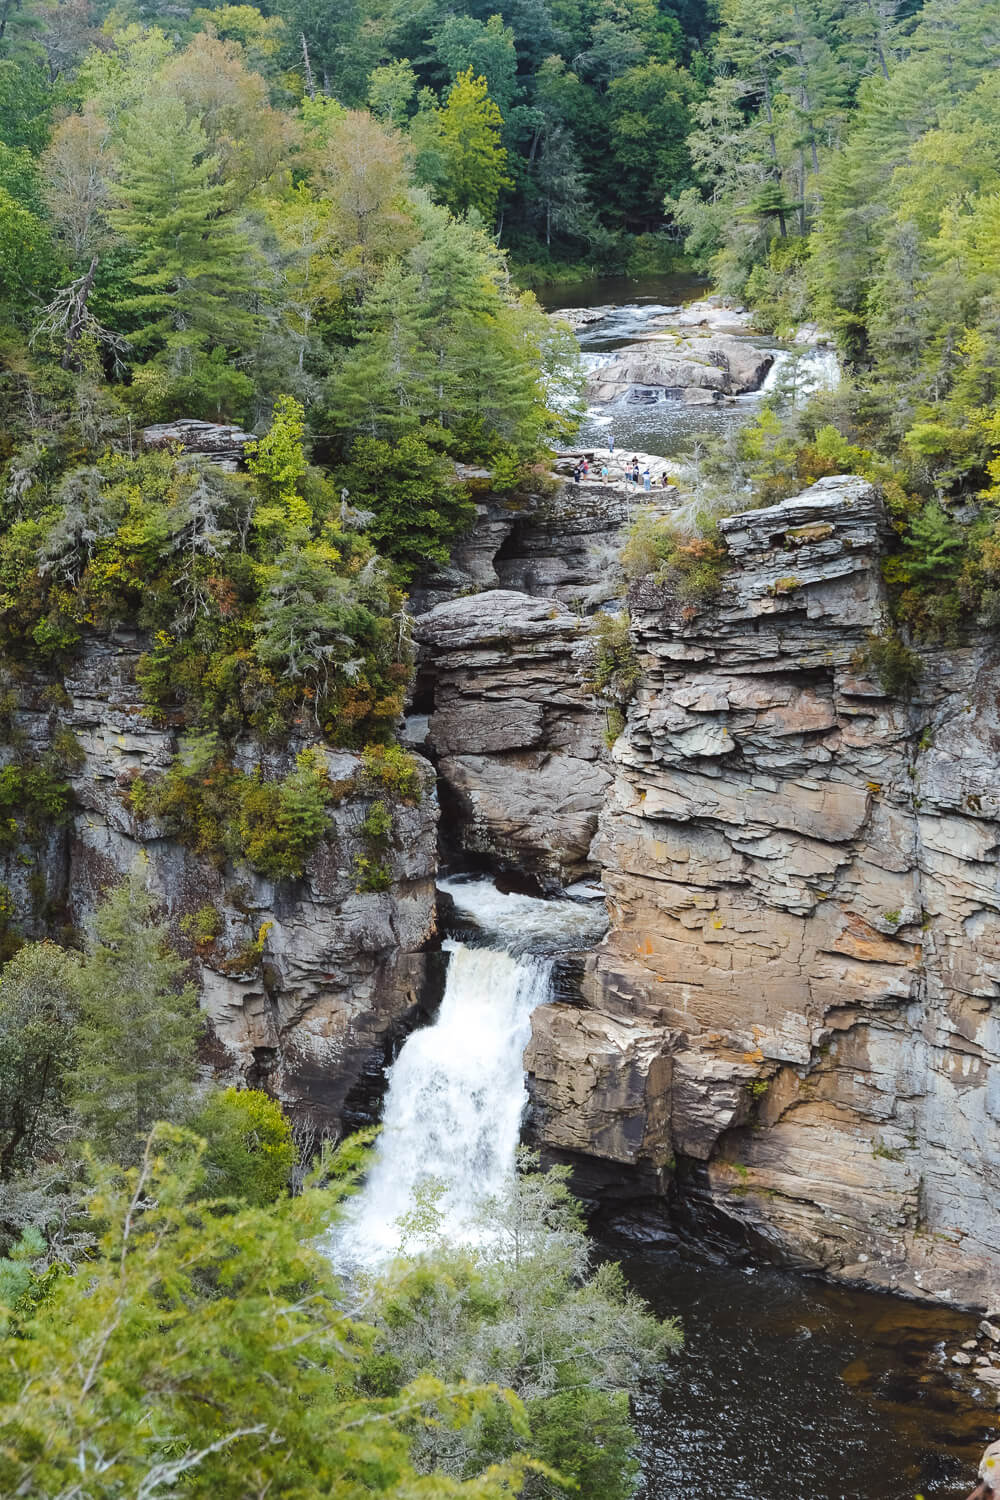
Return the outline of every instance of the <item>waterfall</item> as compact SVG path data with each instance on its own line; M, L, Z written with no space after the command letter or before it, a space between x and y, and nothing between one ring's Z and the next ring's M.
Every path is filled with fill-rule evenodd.
M775 351L775 361L765 379L760 392L753 395L770 394L784 380L789 379L789 370L794 368L795 404L799 403L818 390L836 388L842 373L836 352L830 348L805 346L791 350L785 349Z
M543 901L522 895L500 893L489 881L442 883L462 919L474 924L495 946L472 946L450 939L444 945L449 957L444 997L435 1022L409 1035L389 1073L382 1128L370 1173L338 1229L333 1249L336 1261L350 1265L375 1265L391 1256L401 1243L400 1220L414 1208L421 1184L439 1184L441 1230L452 1243L474 1241L480 1204L499 1190L514 1161L526 1098L523 1063L533 1009L550 997L553 954L561 949L586 947L601 936L607 924L603 904L582 900Z

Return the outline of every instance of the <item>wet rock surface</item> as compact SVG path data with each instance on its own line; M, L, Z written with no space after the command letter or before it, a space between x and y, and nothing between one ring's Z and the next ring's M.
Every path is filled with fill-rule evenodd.
M634 587L629 604L644 677L613 755L614 773L593 852L602 863L613 928L585 980L586 1011L560 1005L539 1010L529 1055L535 1136L554 1151L611 1161L648 1191L651 1168L687 1162L684 1193L752 1233L784 1260L849 1279L991 1309L1000 1306L1000 1261L995 1212L1000 1176L1000 835L996 772L1000 659L989 646L928 654L920 694L909 705L887 694L859 663L869 632L881 629L887 613L879 569L887 523L877 494L861 480L835 477L778 506L737 516L720 524L733 562L718 600L696 607L648 583Z
M747 342L721 336L692 333L650 340L621 349L593 371L585 389L586 400L608 404L626 397L639 398L645 393L662 392L668 398L692 404L707 403L758 390L774 362L774 355Z

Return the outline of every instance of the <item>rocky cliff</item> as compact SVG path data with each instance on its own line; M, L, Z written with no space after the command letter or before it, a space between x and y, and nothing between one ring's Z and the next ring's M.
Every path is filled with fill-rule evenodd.
M51 687L19 683L10 736L22 757L39 758L50 748L59 728L72 730L81 756L70 772L75 802L68 824L50 833L33 867L20 849L5 856L0 874L19 913L35 912L35 932L58 910L78 929L85 925L105 886L138 867L163 904L178 948L191 958L211 1032L206 1058L222 1078L268 1087L311 1129L335 1128L380 1069L394 1036L413 1024L433 957L425 950L435 931L436 805L431 768L421 761L424 794L418 805L394 807L392 837L385 852L392 884L383 892L359 892L354 856L366 849L361 823L372 800L358 775L358 756L325 750L330 777L345 791L331 813L329 833L309 860L302 880L275 882L198 854L129 811L127 790L135 775L165 771L177 749L175 735L149 725L133 675L144 641L123 632L87 643L54 700ZM239 747L237 761L244 770L279 776L293 764L295 745L280 755L266 755L250 744ZM185 920L206 909L213 913L214 936L198 942Z
M674 1193L750 1230L789 1262L880 1285L982 1305L1000 1303L996 1205L1000 1181L1000 798L998 792L1000 655L988 645L928 655L919 691L909 704L889 696L859 662L887 614L879 567L887 524L877 495L862 481L836 477L780 505L722 522L732 565L716 601L686 604L648 581L634 588L630 603L643 680L613 754L614 773L596 844L612 917L612 932L587 975L585 1009L561 1003L537 1010L528 1055L536 1139L581 1164L605 1193L631 1198L630 1216Z
M549 890L598 872L590 848L611 776L606 746L607 714L592 690L593 650L587 611L619 595L624 583L617 559L630 501L620 486L564 483L518 497L487 496L480 501L478 523L456 549L451 568L415 591L413 633L420 652L414 700L419 716L412 743L431 754L437 765L443 810L442 833L448 853L526 874Z

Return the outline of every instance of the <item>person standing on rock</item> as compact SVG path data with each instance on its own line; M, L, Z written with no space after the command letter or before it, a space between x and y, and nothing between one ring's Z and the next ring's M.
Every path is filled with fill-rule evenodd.
M984 1452L979 1468L979 1483L966 1500L997 1500L1000 1495L1000 1440L989 1445Z
M576 484L580 484L581 474L581 466L579 460L573 469L572 474L573 480Z

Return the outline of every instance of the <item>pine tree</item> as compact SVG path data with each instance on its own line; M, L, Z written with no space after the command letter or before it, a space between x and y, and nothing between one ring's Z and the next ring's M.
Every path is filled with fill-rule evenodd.
M218 162L207 151L207 138L197 120L188 121L183 104L173 97L157 97L135 116L122 147L120 180L114 191L118 206L111 215L113 228L135 248L131 280L137 291L121 301L122 310L133 315L141 325L129 336L136 346L162 348L177 367L215 346L241 347L251 338L257 323L246 302L255 284L254 263L248 240L233 212L223 209L224 187L213 180Z
M134 876L114 889L97 913L87 959L81 973L81 1017L78 1058L67 1079L72 1104L99 1153L111 1160L134 1161L141 1150L140 1142L155 1121L181 1118L191 1105L196 1074L196 1044L201 1028L194 985L184 982L186 963L167 948L167 925L156 918L154 900Z

